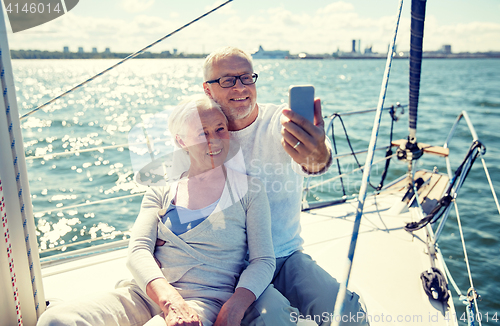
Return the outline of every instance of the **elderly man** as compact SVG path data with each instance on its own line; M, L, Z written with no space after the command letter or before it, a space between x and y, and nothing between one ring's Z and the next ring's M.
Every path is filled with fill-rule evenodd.
M332 320L324 316L331 316L340 284L312 260L310 256L302 252L303 241L300 235L300 211L302 187L304 176L324 173L331 164L331 151L325 136L320 100L316 99L314 105L314 124L289 109L286 105L258 104L256 87L257 75L254 71L251 56L238 48L227 47L211 53L204 62L204 92L220 105L227 118L231 138L238 141L242 149L247 174L260 178L266 187L271 209L272 231L274 249L276 258L276 271L272 283L277 290L289 300L291 306L298 308L300 314L328 324ZM260 298L254 305L264 319L273 317L274 312L283 311L283 300L276 300L270 295ZM345 304L345 314L357 315L360 310L357 294L349 292ZM277 325L276 320L270 319L269 325ZM356 325L365 322L357 319Z

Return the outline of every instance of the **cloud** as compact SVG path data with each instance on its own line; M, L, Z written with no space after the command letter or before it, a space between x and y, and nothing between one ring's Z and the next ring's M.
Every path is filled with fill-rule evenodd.
M218 15L219 14L226 15L236 15L237 13L234 9L232 3L228 3L221 8L217 10ZM227 1L217 0L212 3L212 5L208 5L204 7L205 11L209 11L221 5Z
M121 3L121 7L126 11L130 13L136 13L145 11L151 7L154 4L155 0L122 0Z
M478 51L482 52L491 51L496 44L496 50L498 51L498 44L500 44L500 23L484 22L470 22L472 23L462 24L464 23L440 26L436 24L426 31L424 42L431 43L434 48L438 48L438 44L452 44L452 52L474 52Z
M268 8L249 12L229 4L206 19L202 19L151 49L154 53L176 48L180 51L194 53L209 52L226 45L233 45L251 52L256 51L260 44L267 50L288 50L292 53L306 52L313 53L332 53L338 50L350 52L352 39L361 40L361 49L372 45L374 51L385 54L394 32L396 17L391 15L372 18L360 15L353 4L337 1L307 13L293 12L284 5L276 6L270 4ZM170 17L160 16L151 10L128 20L78 16L72 11L51 23L38 26L35 32L20 32L9 36L12 49L36 49L61 50L63 46L69 46L72 51L82 45L88 52L93 46L101 49L108 47L117 52L133 52L169 33L183 25L193 17L180 16L177 12L171 12ZM425 24L424 50L439 50L443 44L451 44L453 52L500 50L500 24L495 22L479 22L452 24L441 24L435 16L428 14ZM407 16L402 16L397 39L398 49L404 51L409 50L409 39L410 21ZM152 5L153 1L142 0L135 3ZM218 1L206 7L210 9L223 2Z
M326 7L318 9L317 13L321 15L328 14L334 14L344 12L353 12L355 7L351 4L340 1L339 2L335 2L327 5Z
M178 27L174 20L166 20L156 17L141 15L136 16L130 21L118 19L84 17L85 19L76 16L70 12L51 24L44 24L36 29L36 33L20 32L8 37L11 49L41 49L61 52L64 46L69 46L71 52L82 46L86 52L93 47L97 47L99 52L108 47L114 52L133 52L160 38ZM162 51L157 48L150 51Z

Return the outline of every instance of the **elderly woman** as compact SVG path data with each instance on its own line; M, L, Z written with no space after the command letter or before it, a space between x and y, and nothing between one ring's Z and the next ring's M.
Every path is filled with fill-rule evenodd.
M229 135L226 117L215 103L204 95L177 106L169 118L169 128L177 144L189 159L190 165L178 180L165 187L153 187L145 194L138 217L132 231L127 264L135 279L131 282L121 282L115 291L89 300L70 303L63 303L48 309L42 316L38 325L168 325L219 325L260 324L246 309L265 291L277 291L272 287L266 290L274 274L275 264L270 227L270 212L266 194L260 181L225 167L224 163L229 150Z
M229 136L226 117L215 103L204 95L177 107L169 119L169 129L178 145L190 159L190 165L179 181L173 183L167 188L154 189L145 195L140 213L133 230L130 246L128 265L140 287L161 307L167 326L202 321L204 326L210 325L216 320L233 325L239 324L247 308L265 289L271 281L275 266L270 229L270 216L266 193L247 188L259 181L225 167L224 163L229 150ZM158 238L165 245L157 246L154 255L164 269L160 270L151 256ZM245 268L244 260L248 249L250 264Z

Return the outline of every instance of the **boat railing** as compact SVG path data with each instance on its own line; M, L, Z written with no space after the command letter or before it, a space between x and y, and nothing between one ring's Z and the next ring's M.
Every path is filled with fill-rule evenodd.
M500 206L484 157L486 151L485 146L481 143L471 120L466 111L462 111L455 120L444 143L443 148L448 149L454 137L460 121L465 121L472 138L472 142L469 149L461 163L454 171L452 168L450 155L439 155L444 157L449 178L448 187L440 200L447 205L440 215L422 226L426 228L428 236L428 245L434 249L439 260L443 262L444 270L450 283L456 291L459 299L466 305L468 320L478 320L481 325L478 313L478 307L477 303L479 296L474 286L461 220L456 198L476 158L480 157L499 216L500 214ZM469 282L469 288L466 293L461 291L449 271L438 244L439 237L443 234L443 229L453 207L455 213L461 241ZM321 180L311 185L312 178L307 178L303 191L302 210L308 210L342 203L349 199L356 199L356 195L348 196L344 195L341 198L307 202L307 196L310 190L336 180L363 169L363 165L351 171L337 175L326 180ZM367 152L363 150L333 155L333 159L343 158ZM389 183L381 189L375 190L372 194L377 194L407 177L403 176ZM375 110L360 110L342 114L344 116L371 112ZM376 164L390 159L397 154L391 154L373 163ZM328 136L332 126L335 115L330 118L327 130ZM414 189L415 201L419 205L417 189ZM389 145L376 148L376 150L388 149ZM439 225L433 229L432 225L439 219Z
M457 222L457 226L459 231L469 283L469 288L465 294L461 292L446 264L443 264L447 278L455 290L459 298L466 307L468 325L476 325L475 320L480 326L482 318L477 302L480 297L474 285L468 256L466 247L464 234L457 202L455 199L460 188L467 177L467 173L461 173L453 191L453 205ZM466 155L464 161L460 167L468 171L474 162L475 158L480 157L489 186L499 214L500 216L500 206L496 194L484 157L486 150L484 146L480 141L473 124L466 111L462 111L458 116L451 128L443 147L448 148L459 124L464 119L472 137L472 144L469 150L470 155ZM444 213L438 226L435 233L431 235L431 240L436 247L436 251L440 259L444 262L443 256L437 244L451 210L451 204ZM446 163L449 176L456 177L452 174L450 159L446 156Z
M342 202L348 199L352 199L357 197L357 195L348 195L344 194L341 199L330 200L310 202L307 199L310 191L314 189L337 180L342 180L343 178L355 173L363 171L364 167L363 165L358 164L359 166L349 171L332 177L325 180L321 180L311 184L312 180L316 177L307 176L303 189L302 206L302 210L310 209L332 204L338 202ZM328 121L326 127L326 134L329 138L336 118L370 113L377 111L376 107L370 109L366 109L335 113L325 117ZM405 113L405 108L409 106L398 103L394 105L382 109L383 112L388 112L390 115L393 123L398 121L400 116ZM344 130L347 140L352 151L338 154L336 153L332 155L332 161L337 161L342 158L355 157L359 154L363 154L368 152L368 149L354 151L349 141L345 127ZM372 163L375 165L387 161L394 157L397 154L390 154ZM392 145L375 147L375 151L386 150L390 149ZM331 137L333 142L334 135L332 133ZM391 142L392 140L392 126L391 128Z
M473 156L473 153L466 158L463 167L467 171L473 163L474 156L478 156L481 160L489 186L499 214L500 216L500 205L485 161L484 156L486 149L480 141L473 124L469 116L466 111L462 111L457 117L453 125L443 146L445 148L449 148L449 147L459 123L464 119L472 138L472 145L477 144L474 150L477 154ZM439 225L436 230L435 241L439 239L440 236L445 223L448 218L451 207L451 204L444 213ZM454 197L456 197L467 175L462 173L455 189L453 190L454 194ZM448 175L451 181L454 177L449 156L445 157ZM455 211L457 215L459 215L455 200Z
M500 214L500 206L491 181L487 167L484 161L485 147L480 141L470 118L466 111L462 111L457 117L449 132L446 140L442 148L449 149L459 123L464 119L472 137L472 144L476 143L475 149L462 163L463 169L468 170L476 152L483 162L483 166L495 201ZM311 202L307 203L307 195L310 190L321 186L327 183L335 181L356 172L362 171L364 167L362 165L352 170L332 177L325 180L320 180L313 184L311 182L314 178L319 179L314 176L307 178L303 189L303 209L310 209ZM333 114L328 117L329 119L326 130L327 137L329 136L333 125L334 119L339 116L346 116L370 113L377 109L367 109ZM334 161L341 158L351 157L360 154L366 153L367 149L354 151L354 150L343 153L335 154L331 157ZM397 109L401 109L401 114L404 114L404 109L407 105L398 104L389 108L384 108L384 111L396 110L390 113L394 121L399 120L395 114ZM450 155L441 155L444 157L450 182L454 177L454 172L451 165ZM458 177L454 193L457 193L466 178L467 174L463 174ZM397 154L391 154L373 163L376 164L392 158ZM399 180L395 180L383 187L380 191L388 188ZM389 149L390 146L380 146L375 149L377 151ZM435 235L439 238L439 232ZM355 198L356 194L351 197ZM330 199L326 201L330 203ZM344 199L348 197L343 196Z

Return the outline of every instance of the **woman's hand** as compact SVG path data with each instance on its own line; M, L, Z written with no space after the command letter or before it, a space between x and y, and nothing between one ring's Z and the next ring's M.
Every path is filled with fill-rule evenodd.
M167 326L202 326L202 322L200 320L198 315L194 309L190 307L174 287L167 282L165 278L158 278L147 284L146 289L147 295L160 306Z
M243 288L237 288L235 292L231 297L222 307L213 326L235 326L240 325L246 311L250 305L254 302L256 298L254 294L247 289Z
M165 307L168 312L165 317L165 321L167 326L202 326L202 323L199 318L195 310L186 303L183 298L179 296L181 299L177 299L173 302L171 302Z

